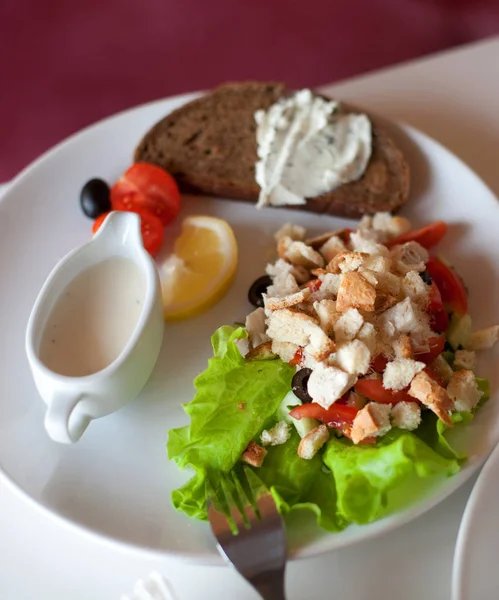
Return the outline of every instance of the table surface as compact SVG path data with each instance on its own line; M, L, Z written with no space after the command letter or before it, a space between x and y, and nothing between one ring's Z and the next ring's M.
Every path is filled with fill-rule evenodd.
M57 600L118 600L121 594L131 590L136 579L156 570L169 578L178 592L179 600L224 599L256 600L256 594L228 567L195 567L169 560L157 561L145 559L132 551L123 551L76 534L72 529L55 521L18 497L0 479L0 600L46 599ZM409 123L437 139L469 164L499 196L499 170L497 166L497 149L499 145L499 119L496 114L499 95L499 78L493 76L499 57L499 37L490 40L324 88L329 93L367 108L391 119ZM450 600L453 551L461 517L474 482L474 478L451 497L412 523L375 539L317 558L290 563L287 572L287 587L290 600L322 599L326 590L334 590L336 597L348 600L375 598L415 600Z

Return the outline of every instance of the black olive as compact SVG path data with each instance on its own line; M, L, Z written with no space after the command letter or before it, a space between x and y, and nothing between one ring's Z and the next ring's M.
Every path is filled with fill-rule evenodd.
M301 400L305 403L309 403L313 401L313 400L309 394L307 388L308 380L312 372L311 368L303 368L298 371L294 374L291 384L292 390L295 395Z
M268 287L272 284L272 280L270 276L265 275L258 278L251 286L248 292L248 299L250 303L256 307L262 307L264 306L262 294L266 292Z
M80 204L84 214L90 218L94 219L103 214L111 210L110 195L110 190L108 185L105 181L95 178L88 181L83 187L80 194Z
M432 284L432 280L430 275L428 271L424 270L426 271L421 272L420 275L425 284L430 285Z

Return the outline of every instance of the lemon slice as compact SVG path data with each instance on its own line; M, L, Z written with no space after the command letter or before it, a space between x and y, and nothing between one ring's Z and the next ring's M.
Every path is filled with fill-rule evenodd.
M229 289L236 271L238 254L236 239L232 230L227 222L218 218L200 215L187 217L183 222L181 234L175 243L174 252L164 263L162 269L162 290L165 320L172 321L184 319L202 313L221 299Z

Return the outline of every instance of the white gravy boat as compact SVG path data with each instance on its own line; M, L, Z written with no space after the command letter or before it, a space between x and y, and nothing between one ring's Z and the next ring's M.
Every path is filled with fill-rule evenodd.
M37 389L47 405L45 427L50 437L55 441L63 443L73 443L79 440L92 419L110 414L138 395L149 378L154 367L162 344L164 324L159 276L153 258L143 249L139 215L128 212L112 212L90 242L71 252L59 262L49 276L38 296L29 319L26 336L26 351ZM141 289L141 308L137 309L136 321L131 324L131 332L113 360L95 372L75 375L60 374L59 369L50 368L42 358L46 336L51 335L47 327L57 312L64 293L68 296L68 286L83 272L90 273L92 269L111 259L128 259L135 264L126 263L135 274L140 269L140 281L144 282L145 290ZM105 294L114 291L108 289ZM68 349L77 351L76 347Z

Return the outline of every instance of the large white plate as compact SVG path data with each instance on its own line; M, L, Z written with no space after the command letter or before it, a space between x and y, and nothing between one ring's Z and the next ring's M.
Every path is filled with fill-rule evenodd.
M188 422L179 404L191 400L193 377L204 368L210 353L210 335L218 326L242 319L249 309L246 298L247 289L272 256L272 232L285 221L300 222L316 232L345 224L343 220L294 211L276 210L257 211L249 204L202 198L186 200L184 213L208 213L226 218L235 229L240 251L240 264L235 284L221 303L201 317L167 327L162 350L155 372L141 396L116 414L92 423L80 442L70 447L56 444L47 437L43 427L44 406L35 389L24 353L24 330L35 296L52 267L66 252L89 239L91 223L81 213L78 202L79 189L87 179L97 176L113 182L130 163L133 149L144 132L163 115L192 97L183 96L140 107L106 120L69 139L37 161L16 179L0 204L0 464L7 479L18 492L48 514L74 526L79 531L144 552L173 554L194 561L217 564L219 560L207 524L192 521L170 508L170 492L188 477L167 460L165 449L168 429ZM414 197L403 212L419 223L445 218L453 227L441 249L454 261L471 289L471 310L477 326L498 322L499 252L497 200L473 172L443 147L415 130L406 127L392 128L412 165ZM311 556L385 532L424 513L460 486L481 463L499 439L499 406L494 397L481 411L467 433L470 458L461 473L448 480L409 509L366 527L351 527L338 534L323 534L305 518L295 518L288 534L293 557ZM480 373L491 378L492 389L497 391L499 376L492 353L480 359Z
M497 566L497 558L499 554L499 446L497 446L486 463L477 480L467 504L460 527L455 551L453 567L452 600L490 600L498 596L499 586L499 570Z

